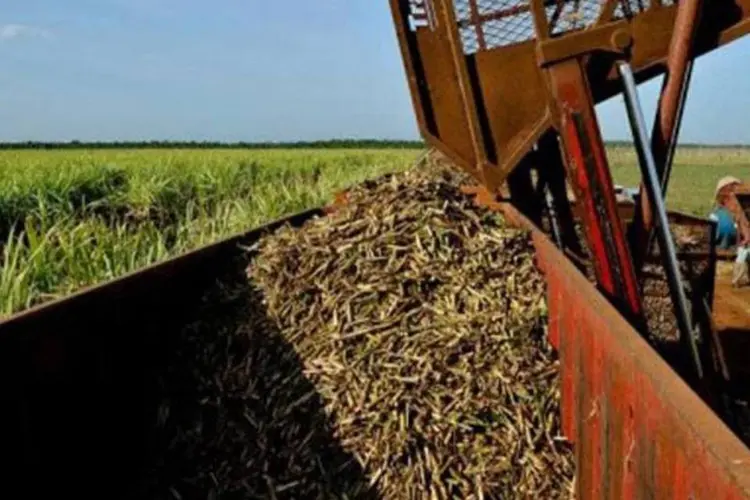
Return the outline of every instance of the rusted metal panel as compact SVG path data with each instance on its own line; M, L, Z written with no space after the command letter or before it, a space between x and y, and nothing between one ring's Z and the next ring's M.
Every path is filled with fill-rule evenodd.
M562 323L564 320L564 313L565 309L562 305L561 289L557 281L551 280L547 282L547 293L549 298L548 303L548 337L549 341L554 348L559 350L560 329L563 328Z
M607 429L611 411L605 380L608 368L605 364L605 356L602 342L597 332L608 326L594 314L591 322L593 333L590 345L591 352L589 356L592 364L591 375L591 388L592 396L591 409L592 415L589 423L592 437L596 440L594 466L592 471L594 488L594 497L599 498L605 496L610 487L610 477L606 475L611 457L610 443L607 439Z
M563 430L576 446L578 498L750 498L750 451L739 439L570 262L555 248L550 240L526 221L525 226L531 228L541 268L555 293L548 296L550 301L561 300L561 305L550 305L551 310L564 310L557 333L561 368ZM508 205L504 210L523 223L524 218Z
M459 70L465 66L463 58L454 59L451 33L456 27L447 25L445 9L431 0L391 0L391 8L405 66L420 130L426 141L449 156L465 169L475 175L478 160L475 149L476 141L476 124L467 113L467 105L471 104L476 114L474 102L468 103L466 99L471 95L471 84L464 71Z
M536 0L530 3L519 0L391 0L390 3L420 128L425 139L474 176L492 192L497 192L510 175L550 133L562 138L570 181L576 185L585 233L598 284L640 330L645 326L637 278L642 244L628 249L616 208L610 173L593 106L623 90L616 65L626 60L640 83L666 71L665 61L679 85L668 79L665 97L681 96L687 40L695 39L695 55L706 53L750 32L750 0L729 0L711 3L700 23L694 23L697 2L588 0L568 1ZM670 127L675 130L678 107L664 107L673 118ZM681 288L670 286L673 295L682 300ZM683 332L686 313L678 315ZM696 354L697 373L703 374ZM546 148L557 149L551 142ZM635 265L630 255L636 253Z
M579 498L583 500L587 498L597 498L600 492L601 485L599 471L601 463L599 450L600 440L599 430L601 414L598 407L598 398L600 393L597 389L598 384L595 371L595 348L599 336L594 323L590 318L589 311L584 309L581 315L581 325L578 332L579 365L577 371L577 378L578 392L575 396L577 412L578 435L577 439L578 459L578 476ZM579 303L580 299L575 296L570 300L574 303Z
M631 498L632 492L632 476L629 472L629 459L632 454L633 434L632 418L633 410L632 375L627 367L615 364L607 367L604 372L605 381L603 388L606 400L607 415L605 421L606 430L605 437L608 448L604 473L607 480L607 487L605 491L607 498Z
M219 242L105 284L87 289L70 297L43 305L0 322L0 396L3 402L0 417L0 460L4 487L9 491L24 491L25 498L54 498L69 493L78 498L115 498L125 496L143 457L147 456L148 422L153 416L144 413L144 408L155 407L149 403L154 383L149 368L164 353L169 341L200 299L205 288L231 266L234 257L241 251L239 244L249 244L263 234L285 224L297 225L324 212L318 208Z
M576 196L579 201L579 214L583 223L599 285L633 320L641 320L642 310L635 272L616 205L612 179L586 76L580 60L572 59L551 69L549 74L561 115L562 142L568 155L568 176L576 191Z
M640 13L629 22L620 24L620 28L624 28L637 43L633 44L629 60L636 72L636 80L641 83L666 73L668 55L677 14L675 5L662 8L651 2L651 9ZM707 7L702 14L695 38L694 55L699 56L704 55L734 41L750 32L750 0L723 0L719 2L707 2ZM595 85L595 94L597 102L608 99L621 91L616 70L610 67L606 61L592 60L589 66L589 72L600 76L599 85ZM613 34L618 28L615 23L608 27Z
M592 87L595 102L606 100L622 90L614 62L618 59L627 60L635 70L637 82L642 82L665 73L677 12L677 1L648 2L601 0L584 0L571 2L504 0L389 0L420 129L428 142L450 156L456 163L478 175L491 189L495 189L542 136L557 123L555 106L544 70L576 57L585 58L585 70ZM750 32L750 0L724 0L710 3L696 30L695 55L707 53Z
M567 436L575 443L578 433L579 424L575 404L575 397L581 384L578 378L578 369L581 365L580 354L577 341L581 334L580 314L582 310L571 302L568 295L565 291L561 297L563 306L566 312L566 320L563 324L563 328L560 339L562 368L562 410L563 426L567 431ZM567 289L568 285L562 279L557 278L562 288Z

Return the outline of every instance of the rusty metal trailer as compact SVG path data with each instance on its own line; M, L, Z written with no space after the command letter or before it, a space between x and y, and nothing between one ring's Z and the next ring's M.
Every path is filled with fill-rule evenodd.
M185 322L207 288L222 277L234 258L259 237L287 223L297 226L314 217L325 216L329 209L316 209L264 226L65 298L23 312L0 323L0 392L4 401L0 419L0 450L5 491L22 488L28 498L69 493L79 498L126 498L138 488L139 467L147 455L155 368L163 359L178 328ZM549 339L561 357L562 419L565 435L575 444L578 498L750 498L750 450L703 400L641 336L551 240L512 206L503 202L498 205L513 223L531 229L539 266L548 282Z
M540 266L547 279L550 314L549 339L561 357L563 431L575 446L577 470L577 498L750 498L750 450L701 398L569 261L544 234L534 229L534 241ZM517 213L517 220L528 226L530 222ZM743 318L746 325L750 315Z

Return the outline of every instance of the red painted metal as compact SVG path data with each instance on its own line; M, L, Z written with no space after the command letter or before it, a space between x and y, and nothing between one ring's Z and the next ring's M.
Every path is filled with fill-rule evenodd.
M576 191L580 207L579 214L586 229L585 233L592 256L598 282L605 292L634 320L641 320L642 308L635 272L615 201L614 188L601 134L596 118L593 101L581 60L572 59L549 70L561 118L562 138L563 145L568 154L568 172Z
M547 277L549 315L549 340L561 356L562 427L564 434L575 444L578 467L578 498L692 498L750 498L750 452L707 406L645 342L603 298L544 234L508 204L494 203L489 207L504 210L513 223L532 229L540 267ZM486 203L488 194L479 192L477 201Z
M547 278L550 319L550 340L559 353L561 364L561 405L563 432L575 444L577 464L576 498L750 498L750 450L741 441L628 323L554 245L551 240L508 204L502 207L514 222L531 229L539 266Z

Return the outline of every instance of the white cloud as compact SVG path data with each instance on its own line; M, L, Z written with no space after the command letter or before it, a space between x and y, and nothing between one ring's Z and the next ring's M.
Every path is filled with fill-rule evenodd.
M31 38L41 38L48 39L52 37L52 33L42 28L28 25L18 24L5 24L0 26L0 41L7 40L11 40L24 37Z

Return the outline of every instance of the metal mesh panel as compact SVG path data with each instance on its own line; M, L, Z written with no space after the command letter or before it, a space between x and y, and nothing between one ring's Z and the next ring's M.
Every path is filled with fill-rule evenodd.
M464 51L465 54L473 54L479 51L480 47L478 34L476 29L473 25L469 27L464 27L460 28L461 39L462 39Z
M503 20L491 21L484 23L483 28L484 34L488 49L492 49L526 41L534 38L534 31L533 16L528 12L524 12Z
M453 0L455 13L466 54L527 42L535 37L534 21L529 2L525 0ZM589 28L597 23L606 0L548 0L545 9L551 36ZM631 18L649 9L653 0L619 0L612 17L616 19ZM676 4L676 0L662 0L663 5L668 6Z
M524 0L453 0L454 8L464 48L465 54L472 54L478 52L525 42L534 38L534 28L533 17L530 12L529 3Z
M456 17L459 22L464 21L468 21L471 16L471 9L470 4L468 0L454 0L455 13Z
M479 14L485 16L494 14L500 11L508 10L524 3L523 1L515 0L477 0L477 5Z
M651 0L621 0L615 10L613 17L616 19L631 18L649 9L650 7ZM670 1L665 1L664 4L669 5Z
M563 33L587 28L595 24L600 14L601 9L604 2L599 0L581 0L577 1L565 0L561 0L554 4L546 7L546 12L551 34L556 35Z

